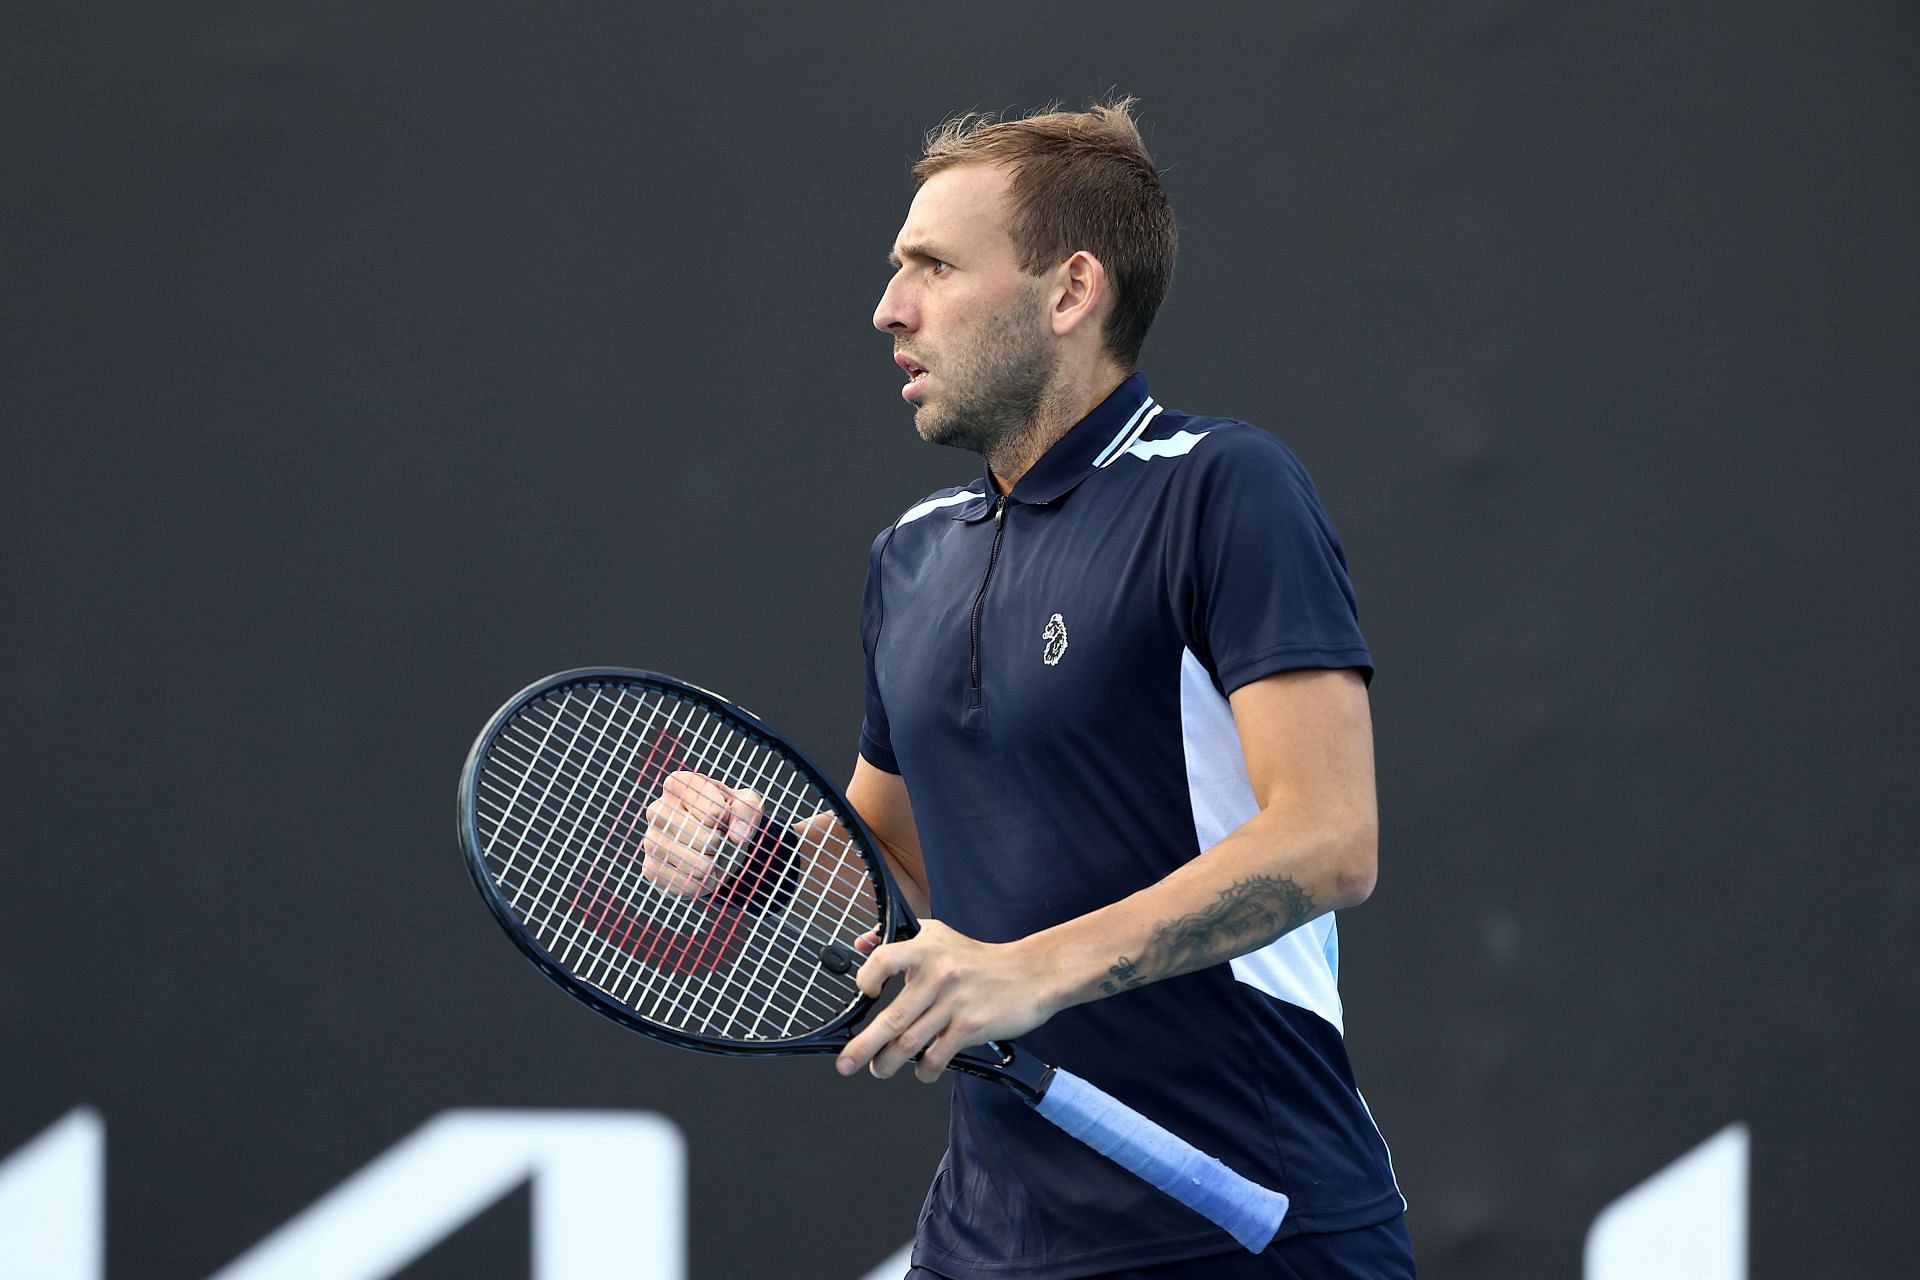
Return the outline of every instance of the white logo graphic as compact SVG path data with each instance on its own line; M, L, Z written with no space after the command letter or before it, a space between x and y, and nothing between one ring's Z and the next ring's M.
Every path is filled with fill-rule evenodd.
M6 1241L5 1257L0 1257L0 1276L52 1280L100 1280L105 1273L105 1125L98 1112L81 1106L0 1163L0 1238Z
M1585 1280L1745 1280L1747 1273L1749 1134L1745 1124L1732 1124L1608 1206L1594 1222L1585 1241Z
M678 1128L662 1116L614 1111L458 1110L443 1112L222 1269L212 1280L378 1280L391 1275L518 1186L531 1180L532 1256L529 1274L536 1280L683 1280L686 1273L685 1150ZM105 1125L91 1108L77 1108L25 1147L0 1161L0 1277L39 1280L104 1280Z
M1054 612L1043 630L1043 662L1050 666L1057 665L1068 646L1067 628L1062 615Z

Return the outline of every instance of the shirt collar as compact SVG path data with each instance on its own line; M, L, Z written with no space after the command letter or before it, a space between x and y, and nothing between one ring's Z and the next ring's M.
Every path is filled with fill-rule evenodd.
M1016 483L1009 496L1015 502L1035 505L1056 502L1095 470L1109 463L1134 441L1152 416L1156 403L1149 394L1145 375L1135 372L1050 447ZM991 470L986 468L984 501L962 505L952 518L969 521L981 519L992 512L996 495Z

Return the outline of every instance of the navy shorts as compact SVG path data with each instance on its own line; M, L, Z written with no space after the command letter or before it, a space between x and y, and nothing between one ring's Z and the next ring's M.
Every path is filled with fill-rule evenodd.
M1105 1274L1092 1280L1376 1280L1416 1280L1415 1262L1403 1215L1397 1215L1384 1223L1342 1232L1295 1235L1278 1241L1257 1256L1242 1251ZM939 1272L913 1266L905 1280L950 1280Z

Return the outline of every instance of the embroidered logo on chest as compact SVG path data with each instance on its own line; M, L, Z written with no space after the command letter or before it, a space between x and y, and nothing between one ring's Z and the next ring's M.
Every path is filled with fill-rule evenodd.
M1068 647L1068 638L1066 625L1061 614L1054 612L1043 629L1043 662L1049 666L1057 665Z

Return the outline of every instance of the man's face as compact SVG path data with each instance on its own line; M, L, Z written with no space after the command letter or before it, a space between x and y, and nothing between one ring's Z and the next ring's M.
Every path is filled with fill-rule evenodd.
M901 394L914 407L917 432L927 441L987 453L995 445L1027 431L1046 396L1059 360L1045 320L1042 282L1022 271L1008 227L1006 171L997 167L966 165L936 173L917 192L889 259L897 267L873 316L874 327L893 335L896 360L910 377Z

